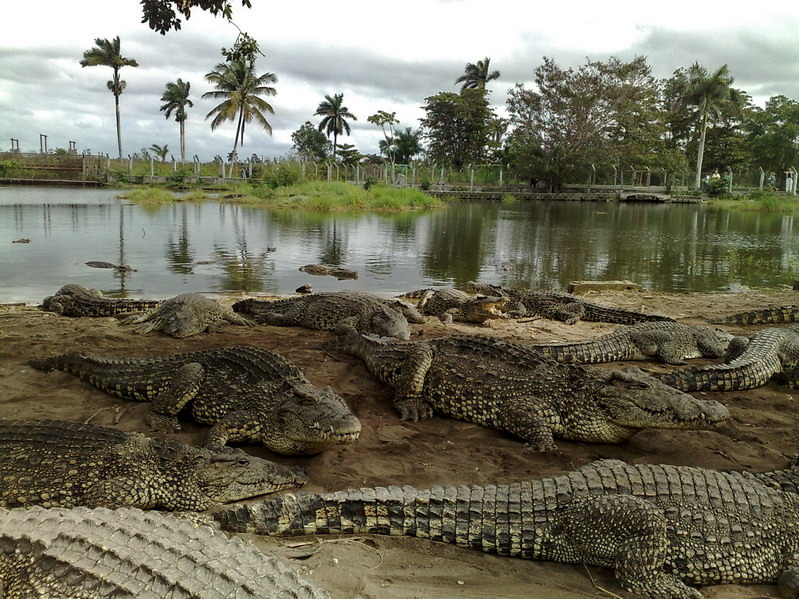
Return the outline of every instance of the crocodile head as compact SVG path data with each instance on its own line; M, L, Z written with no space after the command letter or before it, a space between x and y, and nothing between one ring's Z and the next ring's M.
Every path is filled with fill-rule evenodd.
M176 296L164 302L157 310L154 320L156 324L155 328L176 338L184 338L198 334L208 329L209 324L222 320L224 316L224 309L214 300L195 293L189 293Z
M629 367L624 369L607 371L601 375L604 379L595 391L594 400L612 424L625 429L658 428L711 429L724 421L730 416L727 408L719 402L708 400L701 400L667 385L637 368Z
M267 422L262 425L263 436L262 441L264 445L274 452L286 455L305 455L318 453L334 445L351 443L358 439L361 429L361 423L351 411L342 398L328 387L321 390L309 383L296 384Z
M367 321L360 324L362 325L358 327L361 333L377 335L383 337L392 337L404 340L410 339L410 326L406 317L399 311L385 305L380 305L367 317Z
M470 322L476 322L481 323L487 320L494 319L498 319L503 317L503 311L508 303L508 297L490 296L480 296L463 304L460 308L466 319Z
M305 473L298 467L282 465L274 462L250 455L239 449L227 448L221 451L198 448L199 453L196 458L195 469L199 488L212 502L225 503L245 499L303 485L306 479Z
M719 328L711 327L695 327L694 336L698 350L703 357L717 358L724 357L734 336Z

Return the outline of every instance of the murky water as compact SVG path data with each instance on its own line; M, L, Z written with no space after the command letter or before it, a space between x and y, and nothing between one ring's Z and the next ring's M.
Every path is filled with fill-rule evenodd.
M793 216L733 212L693 205L659 205L592 202L537 202L457 204L435 211L392 216L364 215L331 216L294 212L277 212L214 202L174 204L151 209L117 199L115 190L60 189L0 187L0 302L38 302L67 282L98 288L111 295L160 298L191 291L212 292L242 291L287 294L306 282L316 290L363 289L388 295L431 285L453 284L460 287L471 279L518 287L565 289L569 281L587 279L628 279L662 291L709 291L790 284L799 277L798 236ZM303 274L297 269L308 263L335 265L360 272L358 281ZM137 271L125 273L88 267L85 262L92 260L131 265ZM11 243L27 237L31 243Z

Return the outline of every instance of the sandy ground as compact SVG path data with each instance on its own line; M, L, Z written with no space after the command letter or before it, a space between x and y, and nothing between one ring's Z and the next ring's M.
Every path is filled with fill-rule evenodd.
M363 486L501 483L559 474L599 458L618 458L633 462L660 463L758 471L783 467L789 457L799 453L799 420L793 391L773 384L752 391L702 394L729 405L732 420L717 431L643 431L623 445L584 444L557 440L561 453L544 455L525 452L517 439L476 425L437 417L420 423L401 422L391 404L392 391L376 382L357 359L318 348L331 334L297 328L227 326L220 334L202 334L182 341L159 333L139 337L112 318L73 319L42 312L30 306L0 306L0 416L20 418L53 418L107 425L128 431L148 431L143 421L148 405L117 400L63 372L43 373L26 365L29 359L78 350L110 355L151 356L247 342L278 352L299 365L314 384L329 385L345 398L364 425L360 441L307 458L280 458L259 447L246 447L252 453L287 463L300 464L308 471L310 492ZM504 558L419 539L368 536L255 540L263 550L284 556L337 599L360 597L381 599L440 598L626 597L609 570ZM671 295L630 291L589 294L588 298L607 305L664 314L698 325L717 315L757 308L799 303L796 292L784 291ZM526 322L496 321L488 328L457 324L446 328L435 319L423 325L414 325L414 338L464 332L495 334L523 341L577 340L610 331L614 325L583 322L570 326L547 320ZM705 597L777 597L775 586L723 586L702 588ZM189 444L200 440L204 428L188 423L175 437ZM758 327L729 326L730 333L753 333ZM654 372L666 367L650 362L636 364Z

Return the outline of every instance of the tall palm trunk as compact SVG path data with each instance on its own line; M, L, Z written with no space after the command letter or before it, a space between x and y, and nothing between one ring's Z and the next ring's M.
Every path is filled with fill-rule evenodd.
M337 133L334 129L333 134L334 139L333 144L333 153L332 155L334 162L336 158L337 142Z
M185 164L185 120L181 120L179 124L180 146L181 164Z
M706 110L702 116L702 120L700 136L697 153L696 171L695 180L695 189L701 189L701 180L703 161L703 156L705 147L707 126L708 124L708 118Z
M122 159L121 129L120 118L119 99L119 95L115 93L114 95L115 99L115 109L116 127L118 147L118 151L119 159Z
M242 144L243 142L243 128L244 108L242 107L239 112L239 116L237 124L236 132L233 149L231 154L230 169L228 175L232 179L237 160L237 156L236 154L240 136L242 137Z

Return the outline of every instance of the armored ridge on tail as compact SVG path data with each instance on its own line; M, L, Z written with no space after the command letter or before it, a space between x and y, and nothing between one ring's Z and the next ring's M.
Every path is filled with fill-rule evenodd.
M341 324L348 324L363 333L402 339L410 339L409 322L424 322L424 318L411 306L398 300L389 300L369 293L357 291L339 291L319 293L273 301L253 299L240 300L232 306L235 311L254 315L257 322L281 326L300 326L320 330L333 330Z
M158 300L140 300L124 298L105 298L99 290L91 290L78 284L68 284L59 289L54 296L45 297L40 307L44 310L71 317L106 317L133 312L147 311L158 307L162 302Z
M729 362L724 364L676 370L658 377L661 381L670 386L685 391L728 391L752 389L765 385L772 377L786 369L791 369L799 366L799 333L794 329L767 328L760 331L748 339L739 337L730 345L734 352Z
M212 425L205 444L217 449L231 441L262 443L271 450L283 454L313 454L333 445L355 441L360 433L360 423L341 398L329 388L321 390L310 383L299 368L279 355L258 347L242 345L224 347L146 359L105 357L73 353L32 361L31 366L44 370L59 369L74 375L108 393L124 399L153 402L148 423L170 430L178 428L177 414L186 406L196 421Z
M734 314L723 317L715 318L710 320L711 323L723 324L729 323L749 325L760 324L768 324L791 323L799 322L799 306L795 305L791 305L744 312Z
M0 507L17 507L37 505L48 507L100 506L202 511L218 503L235 501L303 485L306 476L299 469L281 465L231 449L220 452L94 425L55 421L2 420L0 424Z
M733 336L721 330L708 327L665 321L667 322L645 322L632 325L623 325L608 334L590 340L566 343L533 344L529 347L562 363L596 363L627 360L644 360L655 358L670 364L684 364L685 359L705 357L714 358L723 357Z
M784 490L799 481L799 471L792 470L754 475L681 466L651 465L629 465L616 460L601 460L561 476L506 485L415 488L411 487L365 488L320 494L292 493L254 505L230 507L213 514L224 530L274 535L341 534L374 534L416 536L505 556L611 567L623 589L651 598L696 599L702 596L692 585L735 583L775 583L780 577L789 597L796 597L799 574L799 495Z
M508 432L521 438L534 450L554 450L554 436L572 440L611 443L623 442L643 428L709 429L728 418L728 410L718 402L701 400L671 388L636 368L617 370L561 364L525 346L486 336L456 335L418 341L402 341L364 336L347 327L340 327L337 349L363 360L372 374L382 382L395 388L394 404L403 419L417 420L431 416L433 412Z
M673 321L670 317L649 314L622 309L603 306L571 294L554 291L521 291L506 289L496 285L476 283L469 281L467 285L467 291L489 295L505 295L509 300L507 311L512 316L541 317L561 321L567 324L574 324L580 320L621 324L631 324L654 321Z
M300 577L294 569L277 558L265 555L250 543L234 536L230 538L208 526L198 526L190 520L156 512L125 508L113 510L80 508L60 509L31 508L10 510L0 509L0 588L5 599L163 599L167 597L174 599L329 599L329 595Z

